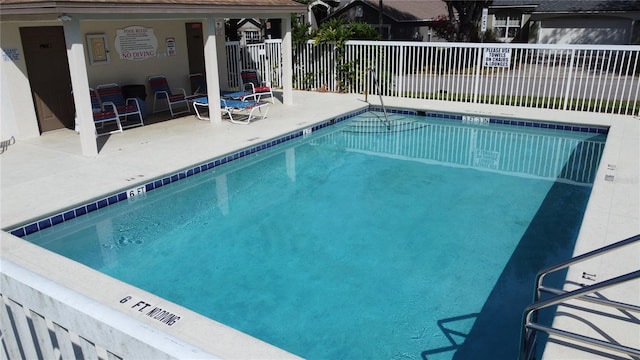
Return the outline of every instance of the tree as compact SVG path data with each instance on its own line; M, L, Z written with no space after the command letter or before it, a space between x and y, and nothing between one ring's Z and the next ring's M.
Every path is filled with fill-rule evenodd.
M482 10L491 4L492 0L473 1L453 0L441 0L446 3L449 16L449 26L444 28L448 31L453 31L450 37L452 41L465 42L477 42L480 40L479 33L479 25L482 15Z
M337 19L332 19L323 23L322 23L317 31L313 35L314 39L319 43L330 42L336 42L340 48L344 42L348 40L379 40L380 36L375 28L368 24L359 22L353 22L345 23L341 20Z
M238 33L238 28L239 30L238 24L240 20L241 19L228 19L225 23L225 36L226 34L227 41L237 41L239 40Z

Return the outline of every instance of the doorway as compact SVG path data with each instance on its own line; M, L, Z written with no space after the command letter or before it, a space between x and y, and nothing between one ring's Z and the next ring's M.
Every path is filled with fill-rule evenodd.
M187 49L188 54L189 72L191 74L199 73L205 75L204 46L202 26L202 23L198 22L196 23L186 23ZM192 84L191 94L196 91L195 84Z
M74 116L75 110L71 93L71 82L64 31L62 26L48 26L44 27L20 27L20 32L27 71L38 122L40 133L65 128L74 129Z

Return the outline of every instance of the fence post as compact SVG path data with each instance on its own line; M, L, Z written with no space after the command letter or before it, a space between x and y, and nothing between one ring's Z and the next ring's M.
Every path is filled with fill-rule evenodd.
M404 67L405 63L404 52L404 47L402 44L400 47L399 45L398 62L398 73L397 78L398 80L396 84L396 91L395 96L400 97L402 97L402 91L404 88Z
M339 93L343 91L343 83L341 78L340 80L340 75L338 71L337 62L338 58L337 55L338 51L337 44L332 42L330 45L332 49L333 67L332 71L334 75L333 78L336 79L336 89ZM344 61L344 58L340 60ZM342 65L344 64L339 64Z
M476 51L477 57L477 62L475 77L473 100L474 103L478 103L478 97L480 78L480 73L482 64L483 50L482 46L478 46Z
M573 66L575 58L575 49L572 49L571 52L570 63L567 77L568 76L566 84L566 88L564 98L563 110L567 110L567 106L569 101L570 91L570 90L572 83L572 78L574 77L573 72Z

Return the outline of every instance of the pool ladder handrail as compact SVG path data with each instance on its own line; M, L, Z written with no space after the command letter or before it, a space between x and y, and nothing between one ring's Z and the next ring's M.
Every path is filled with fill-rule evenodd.
M545 332L550 335L554 335L616 351L635 356L640 356L640 350L626 346L597 339L543 325L537 323L537 316L539 310L564 303L573 299L578 299L621 310L640 312L640 306L589 296L597 291L640 278L640 269L591 285L583 286L577 290L569 291L547 287L543 285L544 278L550 273L567 268L577 263L600 256L623 247L640 241L640 234L634 236L575 257L544 269L537 273L534 300L524 311L521 330L519 360L529 360L534 350L537 331ZM555 295L548 299L540 300L542 292Z
M385 123L388 131L392 130L391 129L391 124L389 119L388 118L386 108L383 101L381 89L375 71L376 70L372 68L370 71L372 75L373 80L377 90L380 101L385 119Z

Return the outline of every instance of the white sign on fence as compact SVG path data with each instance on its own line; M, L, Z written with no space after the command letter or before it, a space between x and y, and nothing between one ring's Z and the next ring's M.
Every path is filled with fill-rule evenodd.
M486 48L484 51L484 67L510 67L511 57L511 48Z

